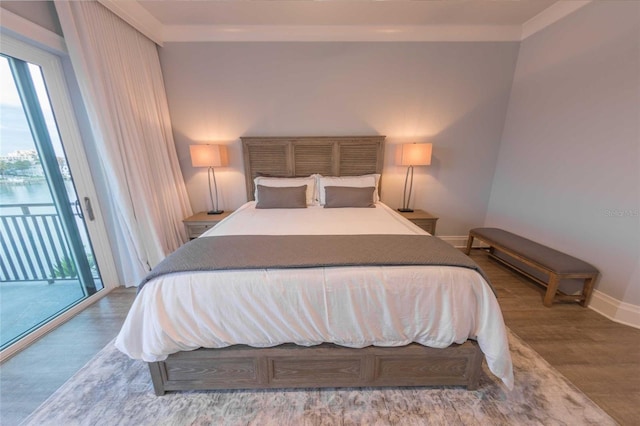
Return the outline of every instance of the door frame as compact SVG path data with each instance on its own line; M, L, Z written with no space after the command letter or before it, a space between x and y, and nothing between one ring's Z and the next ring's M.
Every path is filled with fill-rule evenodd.
M95 221L85 221L104 288L80 302L39 328L0 352L0 364L42 336L70 319L91 304L103 297L120 284L104 219L90 169L65 77L61 57L30 44L2 33L0 41L0 51L5 54L39 66L41 68L60 136L72 175L78 199L90 198ZM89 217L88 212L84 210L85 217ZM84 203L81 203L83 210L85 209Z

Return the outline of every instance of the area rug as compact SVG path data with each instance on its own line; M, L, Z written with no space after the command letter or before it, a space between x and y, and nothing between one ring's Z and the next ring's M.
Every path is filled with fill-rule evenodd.
M109 344L24 421L25 425L303 425L591 425L616 425L615 421L516 336L510 333L509 340L513 360L516 385L514 391L509 391L484 367L479 389L471 392L459 387L442 388L322 389L248 391L244 390L170 393L160 397L155 396L147 365L143 362L131 360Z

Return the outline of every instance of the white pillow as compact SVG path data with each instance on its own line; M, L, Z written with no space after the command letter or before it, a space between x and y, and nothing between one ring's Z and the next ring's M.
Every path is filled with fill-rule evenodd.
M327 186L331 186L354 187L358 188L365 187L375 187L374 196L373 200L376 204L379 200L378 189L380 174L367 174L369 175L351 176L343 176L339 177L331 176L320 176L318 185L320 205L324 205L326 201L325 188Z
M316 175L312 175L308 177L292 178L262 177L260 176L254 179L255 188L254 197L257 202L258 200L258 192L257 190L258 184L268 187L296 187L304 185L307 185L306 194L306 201L307 205L317 205L316 186Z

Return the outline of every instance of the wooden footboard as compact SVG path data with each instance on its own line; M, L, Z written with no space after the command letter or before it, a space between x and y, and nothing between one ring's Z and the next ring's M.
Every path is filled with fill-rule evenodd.
M347 348L327 343L311 347L304 347L288 344L270 348L254 348L240 345L219 349L202 349L174 354L164 361L149 363L151 374L156 395L162 395L167 391L226 389L354 387L411 386L435 386L454 385L465 386L469 389L477 389L483 355L475 341L468 341L463 344L441 349L429 348L415 343L401 347L368 347L360 349Z

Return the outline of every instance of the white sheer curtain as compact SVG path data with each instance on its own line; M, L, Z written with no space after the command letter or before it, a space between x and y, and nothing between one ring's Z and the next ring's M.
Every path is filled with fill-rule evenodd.
M179 165L172 133L165 90L156 45L151 41L97 2L75 1L56 1L55 3L74 70L87 111L104 179L109 183L105 185L107 206L102 205L110 219L113 230L112 243L123 283L128 286L136 285L148 270L188 239L181 220L192 213Z

